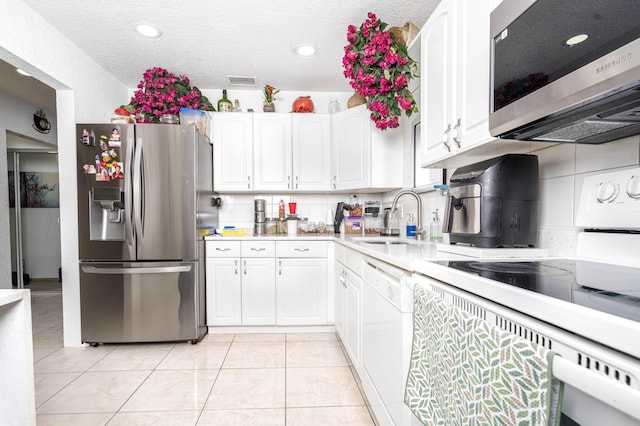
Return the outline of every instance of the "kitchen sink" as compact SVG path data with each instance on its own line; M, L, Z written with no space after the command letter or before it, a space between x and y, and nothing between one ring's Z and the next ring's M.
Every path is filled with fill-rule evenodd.
M382 241L379 240L375 241L361 241L367 244L371 244L388 245L401 245L410 244L409 242L405 241Z
M364 237L360 238L353 238L360 243L379 245L405 245L416 244L418 241L398 238L392 237L383 237L385 238L377 237Z

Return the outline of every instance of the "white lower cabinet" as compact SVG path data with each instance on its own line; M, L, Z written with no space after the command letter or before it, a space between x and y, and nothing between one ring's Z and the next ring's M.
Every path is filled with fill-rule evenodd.
M206 284L207 326L268 325L275 325L275 241L207 241L206 248Z
M280 241L276 243L277 262L276 283L276 325L327 325L327 295L328 291L327 266L327 242L315 241Z
M242 258L242 312L241 316L243 325L275 325L276 321L275 284L275 260L272 258Z
M361 255L355 251L336 244L335 254L336 258L335 267L335 326L338 333L356 371L360 372L362 356L361 350L362 346L362 320L361 316L362 298L362 278L353 270L359 270Z
M214 258L210 257L206 259L206 313L207 325L240 325L242 320L241 313L241 289L240 266L240 258Z
M327 325L329 319L327 298L328 292L327 263L328 241L278 241L268 240L222 241L206 241L206 286L207 326L270 326Z

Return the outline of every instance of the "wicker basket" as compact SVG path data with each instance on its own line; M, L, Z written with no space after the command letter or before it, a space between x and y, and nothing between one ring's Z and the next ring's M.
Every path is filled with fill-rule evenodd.
M404 26L400 27L390 27L388 31L394 35L397 42L408 47L415 38L419 32L419 30L412 22L407 22Z

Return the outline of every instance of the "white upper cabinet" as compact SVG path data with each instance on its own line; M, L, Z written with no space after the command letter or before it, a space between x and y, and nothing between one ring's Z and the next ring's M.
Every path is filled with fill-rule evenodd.
M490 13L501 0L478 1L456 0L442 0L421 31L422 56L421 67L422 82L421 89L423 119L422 124L423 151L421 160L423 166L446 165L444 160L493 140L488 131L489 97L490 48L489 23Z
M371 120L369 112L364 105L331 115L332 163L332 189L341 190L360 190L374 189L378 190L393 189L402 187L402 156L403 148L401 131L397 129L378 130Z
M214 190L219 191L232 191L237 192L248 191L252 190L253 168L253 153L252 114L246 113L213 113L212 118L214 157Z
M293 155L292 159L293 173L293 189L308 191L330 191L331 174L330 118L328 114L292 114Z
M259 113L253 115L254 163L254 190L261 191L284 191L293 189L292 160L291 113Z
M221 192L282 191L329 191L331 187L331 153L330 120L328 114L252 113L214 113L213 117L214 171L214 190Z

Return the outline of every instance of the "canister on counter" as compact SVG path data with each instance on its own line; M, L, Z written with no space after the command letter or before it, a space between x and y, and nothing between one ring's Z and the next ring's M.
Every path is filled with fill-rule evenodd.
M297 215L289 215L287 218L287 235L289 236L293 236L297 235L298 219Z
M304 234L308 233L308 218L306 217L299 217L298 220L298 234Z
M282 219L278 218L277 220L276 218L276 234L279 235L287 235L287 226L286 219Z
M273 235L277 234L277 219L275 218L266 218L265 225L266 230L266 234L271 235Z

